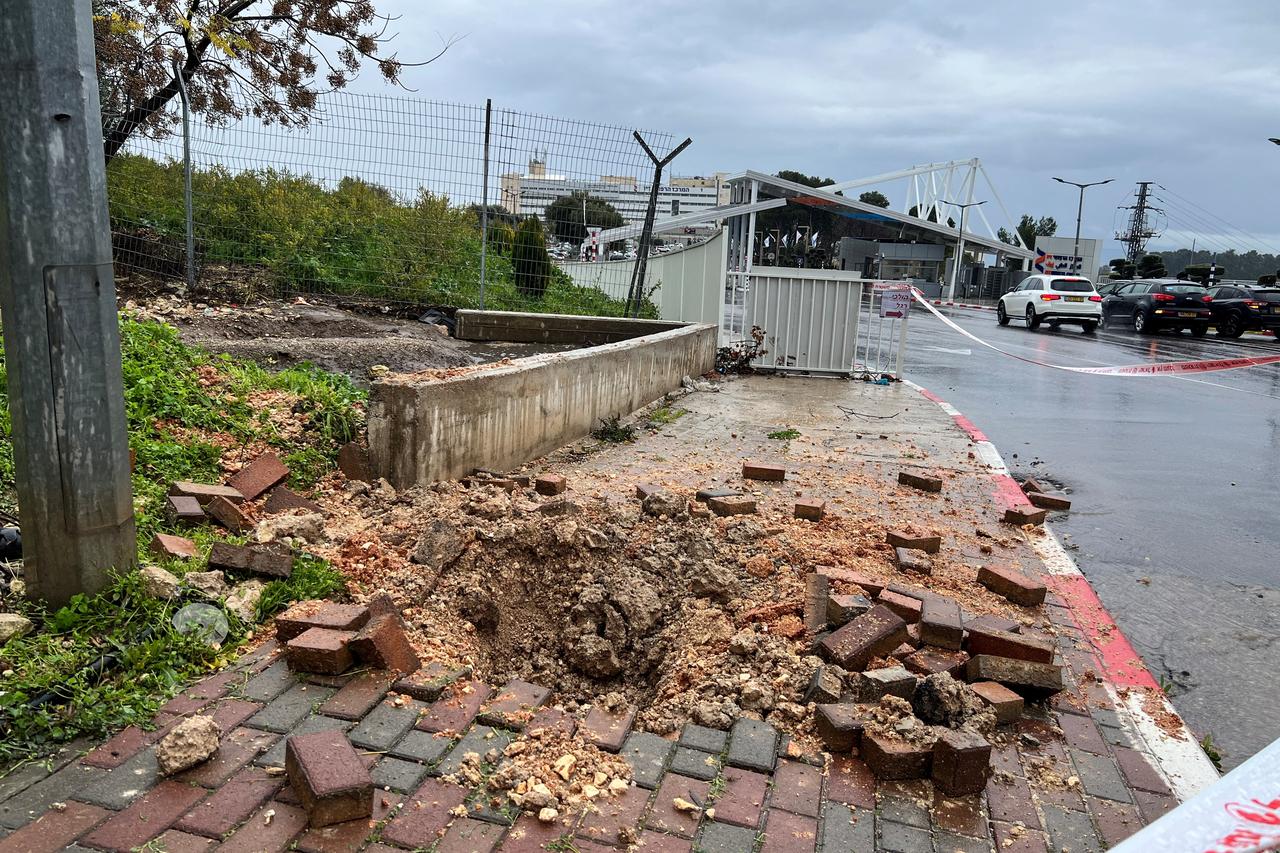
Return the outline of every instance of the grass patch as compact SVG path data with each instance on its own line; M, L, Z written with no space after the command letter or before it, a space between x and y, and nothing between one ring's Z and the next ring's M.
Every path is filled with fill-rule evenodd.
M201 558L186 566L177 561L164 566L177 574L202 569L213 541L244 541L206 526L192 530L173 528L162 513L168 483L174 480L222 481L222 455L243 453L246 460L261 450L274 449L293 467L293 484L305 489L334 467L338 448L357 434L363 419L363 394L345 378L302 365L277 374L183 345L171 326L121 317L125 405L130 444L137 457L132 483L140 552L156 532L177 533L195 539ZM250 629L229 613L230 632L219 649L178 634L171 626L172 614L188 601L164 602L144 596L137 572L116 574L108 588L95 596L78 595L63 608L51 609L23 601L5 602L41 624L40 630L0 647L0 682L0 766L43 753L57 744L80 736L101 737L123 726L148 722L158 707L186 683L227 663ZM268 583L257 610L262 619L297 599L328 596L343 589L343 576L322 560L304 554L296 559L291 579ZM0 507L15 509L11 426L8 414L7 377L0 343ZM104 654L116 657L119 663L99 673L87 669Z
M1205 754L1213 764L1218 772L1222 773L1222 755L1217 748L1214 740L1212 734L1206 734L1199 744Z
M598 440L613 443L627 443L635 440L636 428L629 424L623 424L620 416L615 415L605 419L600 419L600 426L593 430L591 435Z
M786 428L788 429L768 433L767 438L774 440L778 440L787 441L796 439L800 437L801 433L793 428Z
M648 417L648 424L650 428L656 428L673 423L689 412L687 410L669 405L664 405L652 411Z

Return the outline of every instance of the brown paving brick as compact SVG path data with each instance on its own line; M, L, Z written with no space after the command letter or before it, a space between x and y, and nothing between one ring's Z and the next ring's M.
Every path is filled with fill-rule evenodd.
M453 684L443 692L440 698L430 705L426 713L416 722L416 729L431 732L460 732L472 722L491 692L491 687L479 681L466 681Z
M193 715L208 705L211 700L207 698L194 696L180 692L161 707L158 713L178 715Z
M1122 773L1127 781L1132 787L1158 794L1166 795L1170 794L1170 790L1156 769L1150 764L1148 759L1140 752L1124 747L1114 747L1114 753Z
M465 817L454 820L437 846L433 849L433 853L491 853L496 849L505 828L492 823Z
M535 712L547 702L551 692L546 688L518 679L513 679L491 697L480 716L481 722L490 725L522 729Z
M369 816L372 808L373 786L367 763L351 744L345 733L339 730L329 730L289 736L286 742L285 766L291 786L305 807L312 827L325 826Z
M530 814L525 813L520 816L508 832L500 849L505 853L542 853L545 849L545 845L571 836L576 819L568 820L563 819L549 823L542 823ZM650 853L646 847L644 853Z
M1027 781L1019 777L993 777L987 784L986 790L990 815L993 821L998 820L1013 823L1022 822L1027 828L1040 829L1041 823L1031 798L1031 792Z
M263 513L270 515L284 512L294 509L302 509L308 513L323 512L323 507L285 486L280 486L272 490L263 508Z
M685 838L692 838L697 830L700 813L677 810L672 803L677 797L696 804L706 804L709 786L708 782L699 781L673 773L668 773L664 778L655 796L653 804L645 821L645 826L652 830L668 833Z
M577 830L579 836L612 845L619 843L622 827L633 827L638 824L646 808L650 792L645 789L633 786L620 796L597 801L596 810L590 810L584 816Z
M375 791L373 801L373 810L370 818L363 818L305 830L297 842L297 849L306 853L345 853L359 849L360 845L372 834L378 823L386 819L402 802L402 796L393 792Z
M161 782L121 812L111 818L86 837L86 842L91 846L114 851L128 851L147 842L167 829L207 793L204 789L171 780Z
M463 803L467 793L466 789L437 779L428 779L417 791L406 799L401 809L385 828L381 837L388 842L410 848L428 847L438 839L451 819L450 811Z
M209 797L185 814L175 825L179 829L191 833L218 838L229 832L275 794L284 784L284 776L270 776L263 768L246 767L219 788Z
M306 827L307 815L301 808L272 800L256 812L218 848L219 853L275 853L289 849L295 836ZM268 822L267 816L268 812L274 812Z
M271 747L279 737L275 734L247 728L237 728L222 738L217 751L212 758L173 777L179 781L200 785L207 788L216 789L229 779L239 770Z
M263 708L262 704L240 699L220 699L210 705L206 713L214 719L221 731L229 731L239 726Z
M1064 734L1067 743L1076 748L1099 755L1108 755L1108 749L1091 717L1062 712L1058 717L1058 723Z
M602 704L597 703L591 709L586 718L579 726L579 731L584 739L610 752L619 752L634 722L636 715L636 709L629 705L615 712L608 711Z
M283 481L289 476L289 469L275 453L264 453L242 468L228 480L228 485L240 492L246 500L252 501Z
M1086 811L1080 787L1069 788L1064 785L1038 781L1033 763L1029 763L1027 767L1029 780L1034 799L1041 805L1049 804L1073 811L1081 812ZM1075 774L1071 763L1042 762L1043 766L1047 767L1064 780Z
M577 728L577 720L565 711L554 707L544 707L537 710L532 716L526 726L526 731L532 731L540 728L553 729L560 729L567 737L572 737Z
M1093 817L1103 839L1108 847L1113 847L1145 825L1136 806L1105 799L1086 797L1087 809Z
M211 839L185 833L171 829L159 836L154 843L156 849L165 853L202 853L214 849L217 842Z
M693 845L690 841L676 837L646 830L640 834L638 848L645 853L690 853ZM505 846L501 849L505 852L509 849Z
M876 779L864 762L859 759L848 756L833 755L828 768L827 795L830 800L866 809L875 809Z
M408 639L400 612L393 604L388 603L379 613L372 613L369 620L351 641L351 652L366 665L407 675L417 671L421 667L421 662Z
M1013 743L1000 744L992 742L991 762L993 771L1002 772L1022 777L1024 773L1017 748Z
M987 820L982 804L982 797L978 795L955 797L949 797L935 790L931 815L935 828L965 836L986 838L987 834Z
M1153 822L1176 807L1178 803L1177 799L1171 795L1158 794L1135 788L1133 792L1142 816L1147 823Z
M721 822L754 829L758 826L763 805L768 789L769 777L764 774L732 767L726 767L723 772L725 783L722 793L712 804L716 811L715 820Z
M369 615L368 608L361 605L346 605L323 601L307 600L295 604L276 617L276 641L283 643L301 634L311 627L317 627L347 631L356 631L368 621Z
M97 806L70 801L63 810L49 809L40 818L0 840L0 853L50 853L60 851L114 813Z
M1037 830L1027 828L1000 821L992 821L996 842L996 849L1004 853L1048 853L1048 843L1045 834Z
M144 748L159 738L159 732L147 732L136 726L128 726L110 739L87 754L81 761L84 765L106 769L114 769L127 761Z
M812 853L816 849L817 835L817 822L815 818L800 815L777 809L770 809L764 829L765 840L760 853Z
M781 761L775 771L773 779L773 792L769 804L771 809L781 809L797 814L816 818L819 812L822 778L822 773L818 768L795 761Z
M394 678L393 674L382 670L370 670L357 675L321 706L320 711L324 715L341 719L354 721L360 719L377 705L386 694Z

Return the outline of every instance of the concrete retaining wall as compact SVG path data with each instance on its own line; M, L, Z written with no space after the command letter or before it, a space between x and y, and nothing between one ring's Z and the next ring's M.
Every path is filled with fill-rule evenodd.
M586 347L626 340L683 327L688 324L659 320L567 315L551 315L463 309L456 312L456 337L465 340L579 344Z
M588 434L602 418L630 413L678 388L684 375L697 376L713 369L717 342L716 326L694 325L582 350L533 356L508 364L438 380L393 377L373 383L367 423L373 473L401 488L461 477L478 468L508 470Z

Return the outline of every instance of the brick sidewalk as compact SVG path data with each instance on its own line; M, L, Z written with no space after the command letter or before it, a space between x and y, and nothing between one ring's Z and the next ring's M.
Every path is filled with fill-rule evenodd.
M1056 629L1067 688L1044 705L1032 705L993 740L995 774L982 794L955 799L937 795L930 781L878 782L856 755L806 755L765 722L742 718L726 733L690 725L668 739L622 726L606 733L599 718L561 721L627 758L636 784L617 797L602 797L598 811L563 815L551 826L495 807L483 786L472 791L445 780L470 752L486 753L524 736L487 712L505 693L475 682L466 703L420 690L406 701L379 671L310 677L289 672L273 642L177 696L157 714L155 732L131 727L83 755L89 744L70 744L46 767L29 765L0 780L0 852L69 849L179 851L450 851L621 850L747 853L754 851L1084 851L1105 849L1177 804L1169 788L1102 679L1104 672L1066 607L1051 594L1044 611ZM994 520L989 474L968 455L965 437L905 388L883 389L817 380L751 380L718 395L699 393L680 402L691 414L633 447L613 449L555 469L573 478L619 470L640 458L647 473L669 482L697 478L682 460L703 453L737 459L767 447L762 429L800 428L813 444L796 443L792 462L825 471L833 497L847 492L829 478L843 468L906 463L922 449L955 479L948 489ZM287 735L341 729L369 761L376 785L374 818L313 830L281 772ZM158 776L153 746L168 726L197 711L212 714L225 734L217 756L167 781ZM835 407L839 402L867 415L901 413L871 426L853 427ZM709 807L697 813L675 810L676 797ZM804 456L816 447L832 451L826 462ZM1023 567L1034 568L1031 548L1018 548ZM630 475L615 478L618 491L634 488Z

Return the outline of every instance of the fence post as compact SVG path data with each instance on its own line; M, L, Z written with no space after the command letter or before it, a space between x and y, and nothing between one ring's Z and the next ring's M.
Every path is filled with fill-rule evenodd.
M481 234L482 239L480 275L480 308L485 309L485 299L484 295L486 282L488 229L488 196L491 120L491 99L486 99L485 110L483 152L482 181Z
M186 276L189 295L194 289L196 281L192 193L192 172L190 138L190 109L186 82L179 62L175 59L173 63L174 74L178 82L182 111L183 139L185 224L186 238Z
M624 307L624 314L628 316L637 316L643 296L644 280L656 209L658 193L663 169L680 153L692 143L692 138L687 138L664 158L660 159L653 153L637 130L632 135L639 143L653 163L655 168L645 219L637 252L637 261L634 269L626 303Z

